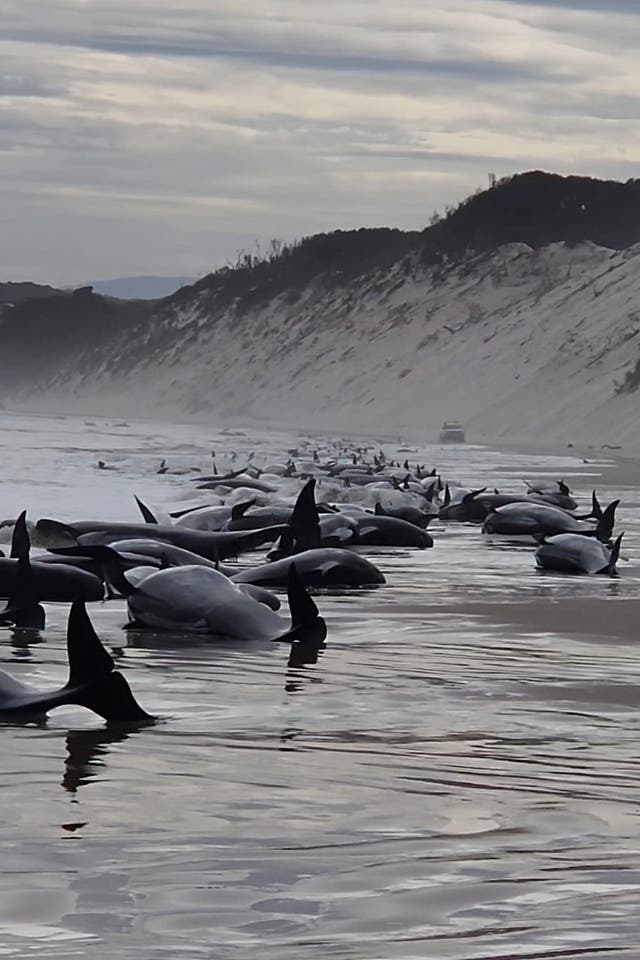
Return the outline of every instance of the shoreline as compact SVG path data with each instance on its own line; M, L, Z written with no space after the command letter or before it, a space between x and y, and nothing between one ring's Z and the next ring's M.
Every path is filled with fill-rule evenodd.
M510 454L525 454L537 456L546 456L565 457L575 459L579 465L589 466L611 486L640 486L640 453L635 457L623 454L617 449L612 450L585 444L574 445L570 448L552 444L512 443L498 441L485 444L493 449Z
M410 428L405 434L388 431L338 429L321 425L305 425L249 416L222 417L182 414L141 415L132 410L127 413L83 412L60 408L49 410L29 408L18 410L5 407L0 409L0 415L19 417L27 415L45 419L72 417L83 420L87 417L109 420L127 417L141 424L167 423L176 426L199 427L217 432L230 428L249 430L267 429L276 434L330 438L340 437L355 442L406 445L412 445L420 449L426 446L449 448L428 437L428 430L418 437ZM640 486L640 453L622 445L606 446L583 442L566 444L556 441L507 440L503 438L480 435L472 438L467 445L485 447L495 452L510 454L574 459L577 464L594 467L600 477L615 486Z

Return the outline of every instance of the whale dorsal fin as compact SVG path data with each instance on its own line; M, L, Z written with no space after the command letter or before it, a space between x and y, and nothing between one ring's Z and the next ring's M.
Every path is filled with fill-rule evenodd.
M319 546L321 538L318 512L315 500L315 479L311 478L306 483L299 494L289 521L288 525L295 542L295 551L299 552Z
M607 506L598 522L595 531L595 535L601 543L606 543L611 539L615 521L615 513L620 500L616 499Z
M486 491L486 487L480 489L471 491L462 498L462 504L468 503L475 499L479 495Z
M4 610L0 612L0 622L11 622L17 627L43 630L45 623L45 612L39 602L40 598L37 592L29 558L30 550L30 540L26 524L26 511L22 511L16 521L13 532L11 548L11 557L17 560L17 576L13 584Z
M12 537L10 557L16 559L29 557L31 544L26 524L26 509L20 513L15 523Z
M150 509L134 494L134 498L144 520L148 524L157 524L158 520Z
M242 518L248 509L250 509L256 502L255 498L248 501L236 504L232 507L231 514L231 520L234 521Z
M425 492L424 495L427 501L430 503L432 502L436 494L437 480L434 480L429 486Z

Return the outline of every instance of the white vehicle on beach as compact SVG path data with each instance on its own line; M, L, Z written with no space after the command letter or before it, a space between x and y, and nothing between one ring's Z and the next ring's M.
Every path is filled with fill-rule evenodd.
M459 422L453 421L445 421L439 433L439 441L442 443L465 443L465 431Z

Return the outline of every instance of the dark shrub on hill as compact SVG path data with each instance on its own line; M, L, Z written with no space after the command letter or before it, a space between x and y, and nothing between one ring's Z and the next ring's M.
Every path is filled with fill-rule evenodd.
M426 262L459 261L470 253L480 253L510 242L523 242L535 248L559 241L575 244L586 241L616 249L621 249L640 242L640 180L630 180L625 183L573 176L564 177L539 171L531 171L498 181L495 186L469 197L423 232L423 255Z

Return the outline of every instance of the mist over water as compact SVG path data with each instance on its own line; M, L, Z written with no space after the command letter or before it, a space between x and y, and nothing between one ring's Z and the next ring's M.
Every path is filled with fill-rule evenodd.
M179 957L372 960L604 957L636 958L640 949L638 816L640 701L636 622L640 601L640 571L636 548L640 519L639 491L597 480L601 501L622 497L618 527L626 530L619 580L538 574L531 545L482 536L477 526L432 523L435 547L424 551L384 548L363 551L384 571L388 584L373 589L323 592L316 601L328 624L327 650L313 668L288 668L280 646L246 647L120 629L126 621L124 601L90 605L91 619L145 708L163 718L155 727L112 731L80 707L57 709L43 728L0 725L0 838L4 855L0 884L0 955L66 958L94 954L120 960ZM300 439L261 429L240 438L195 426L1 414L0 423L1 520L28 508L30 519L138 519L132 494L165 509L194 495L185 476L157 475L158 463L210 470L212 447L220 459L234 448L240 466L251 449L259 466ZM563 477L586 505L600 467L569 457L518 455L472 446L408 446L409 461L432 465L466 486L520 490L522 477ZM39 637L0 627L1 668L44 690L66 679L66 606L49 604L46 631Z

